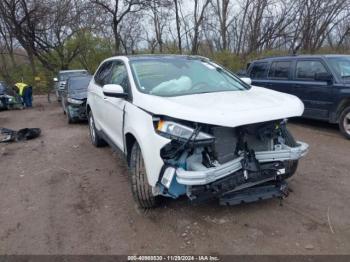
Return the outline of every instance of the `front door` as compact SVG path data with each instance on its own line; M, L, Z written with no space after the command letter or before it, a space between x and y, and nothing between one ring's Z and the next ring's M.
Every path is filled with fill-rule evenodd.
M89 102L91 105L92 111L94 118L95 124L98 129L105 129L105 123L103 120L104 115L106 111L105 106L105 97L102 89L105 84L109 83L111 75L111 72L113 65L112 61L107 61L99 67L98 71L95 75L94 79L91 83L89 88L89 92L92 97Z
M125 105L129 102L124 98L120 98L110 97L104 96L104 108L103 121L105 125L105 131L108 136L114 143L117 146L124 152L124 138L123 129L124 109ZM125 93L128 93L129 87L129 80L127 70L125 64L121 61L117 60L113 61L113 65L110 79L109 84L115 84L119 85L123 87Z

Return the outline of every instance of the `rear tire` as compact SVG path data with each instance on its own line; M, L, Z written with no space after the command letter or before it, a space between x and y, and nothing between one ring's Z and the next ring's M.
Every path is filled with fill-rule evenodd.
M95 125L94 118L91 110L88 115L89 128L90 132L90 136L92 144L96 147L101 147L106 145L106 143L99 135Z
M348 139L350 139L350 106L348 107L346 107L342 112L340 116L339 122L339 126L340 130L344 137L345 137Z
M158 197L154 196L152 193L152 187L148 183L147 176L141 150L137 142L135 142L132 148L130 158L129 166L129 170L131 177L131 187L134 199L138 206L139 207L144 209L156 207L159 201Z

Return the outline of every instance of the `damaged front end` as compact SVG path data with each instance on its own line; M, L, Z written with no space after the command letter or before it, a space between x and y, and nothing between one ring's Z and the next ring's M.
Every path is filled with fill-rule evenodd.
M200 202L215 198L220 199L220 204L231 205L276 197L287 196L287 183L284 181L295 173L299 159L308 152L308 144L301 142L296 142L287 129L285 120L272 121L241 126L233 128L203 124L156 117L154 121L155 130L159 134L172 140L161 149L160 154L165 163L156 188L157 194L175 198L185 194L194 202Z

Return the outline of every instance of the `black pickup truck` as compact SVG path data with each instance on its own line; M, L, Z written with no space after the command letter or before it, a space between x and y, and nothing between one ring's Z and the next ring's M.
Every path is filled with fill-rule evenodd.
M253 85L264 87L278 91L288 93L295 95L301 99L305 105L305 109L303 117L322 120L332 123L338 123L341 131L350 140L350 56L346 55L301 55L299 56L290 56L267 58L254 61L248 65L247 74L252 80Z

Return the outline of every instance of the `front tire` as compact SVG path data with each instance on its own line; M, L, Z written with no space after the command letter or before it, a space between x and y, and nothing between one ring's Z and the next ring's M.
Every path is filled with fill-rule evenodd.
M92 111L90 111L88 115L89 128L91 141L94 146L97 147L101 147L106 145L106 143L99 135L96 128Z
M63 112L66 112L67 118L67 120L68 124L72 124L76 122L75 121L71 116L69 109L67 107L66 111Z
M342 134L348 139L350 139L350 106L344 109L340 116L339 123L339 127Z
M140 148L137 142L135 142L132 148L130 157L129 168L130 173L131 177L131 187L134 199L138 206L139 207L144 209L156 207L158 203L158 198L152 194L152 187L148 183L144 162Z

